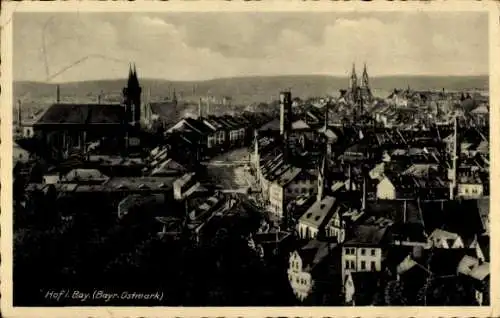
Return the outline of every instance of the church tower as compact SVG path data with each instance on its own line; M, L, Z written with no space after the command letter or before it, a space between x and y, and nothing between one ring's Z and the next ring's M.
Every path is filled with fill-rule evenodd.
M364 64L364 68L362 76L362 87L366 89L369 89L369 78L367 70L366 63Z
M357 87L357 77L355 68L355 64L353 63L352 69L350 77L349 87L351 91L352 92L356 91Z
M322 160L321 164L319 168L318 179L318 181L317 186L318 184L317 193L317 201L321 201L324 198L325 194L325 190L328 189L328 181L326 176L328 169L327 164L328 160L326 156L324 156Z
M123 94L124 102L126 117L126 121L136 126L140 125L141 119L141 97L142 89L139 83L135 66L135 64L129 66L129 74L128 78L127 85L123 90Z

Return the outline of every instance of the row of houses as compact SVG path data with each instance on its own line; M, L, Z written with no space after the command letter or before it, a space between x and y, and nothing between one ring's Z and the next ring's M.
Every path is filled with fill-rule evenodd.
M200 116L196 118L190 117L185 117L171 127L166 131L167 143L175 143L176 148L182 149L182 144L191 149L196 149L199 153L200 160L214 155L232 148L241 147L249 144L252 139L254 129L256 129L272 119L270 115L263 113L253 113L245 112L239 116L224 115L220 116Z
M373 217L359 219L350 226L336 224L343 230L341 235L334 235L339 241L313 235L305 244L290 254L287 271L290 287L299 301L317 305L432 305L443 305L442 300L432 299L434 288L452 288L459 285L465 289L456 304L485 305L489 304L489 281L490 277L489 260L489 237L486 232L471 239L465 239L456 233L437 228L428 235L416 240L400 240L396 234L398 230L394 221L383 217ZM327 197L318 204L324 204L327 210L331 210L335 200ZM327 224L340 221L338 216L326 221L321 221L321 212L318 221ZM428 287L429 304L417 295L427 291ZM346 218L341 217L340 222L354 220L346 212ZM425 286L431 283L440 282L437 286ZM400 296L396 287L404 289ZM326 231L326 237L333 237ZM444 283L440 280L446 277ZM335 211L343 208L339 206ZM325 303L325 299L332 301ZM326 225L325 230L330 226Z

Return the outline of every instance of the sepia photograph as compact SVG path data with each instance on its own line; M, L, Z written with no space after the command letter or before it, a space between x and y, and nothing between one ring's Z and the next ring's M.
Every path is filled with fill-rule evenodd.
M489 10L304 11L159 11L12 11L11 104L3 104L2 123L9 125L11 156L1 160L11 160L11 198L1 198L12 213L11 233L12 307L239 307L490 306L490 113L490 19Z

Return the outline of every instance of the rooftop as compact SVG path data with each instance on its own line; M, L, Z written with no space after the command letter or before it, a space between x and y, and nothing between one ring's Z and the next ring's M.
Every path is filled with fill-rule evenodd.
M64 104L58 103L50 106L44 114L40 117L36 123L36 125L45 124L120 124L124 121L125 112L124 107L119 104Z
M324 223L322 222L328 221L327 218L332 210L336 201L335 197L327 196L320 201L316 201L304 214L299 220L300 223L305 223L311 226L318 228Z

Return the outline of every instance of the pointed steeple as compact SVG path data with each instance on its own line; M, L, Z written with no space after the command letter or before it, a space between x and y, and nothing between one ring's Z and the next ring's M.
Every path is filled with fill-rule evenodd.
M350 77L350 87L351 91L352 91L356 90L357 86L357 77L355 67L355 62L354 64L353 62L352 69Z
M142 89L139 83L135 63L129 63L129 73L127 82L127 86L123 90L124 103L126 106L127 120L129 123L133 123L138 126L141 121L141 97Z
M317 197L317 201L321 201L324 197L325 195L325 191L328 187L328 183L327 178L326 176L328 167L327 168L328 162L327 157L323 156L319 169L318 174L318 182Z
M362 77L362 87L365 88L369 88L369 77L368 75L366 63L364 63L364 67Z

